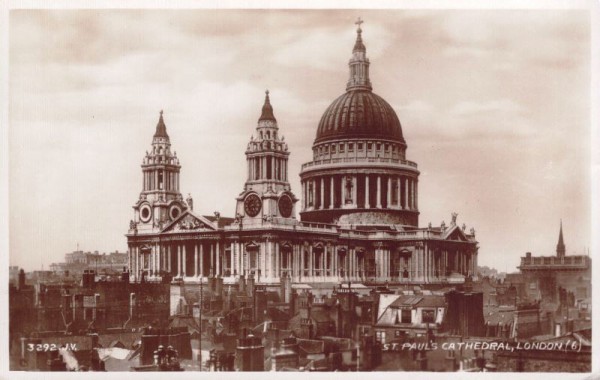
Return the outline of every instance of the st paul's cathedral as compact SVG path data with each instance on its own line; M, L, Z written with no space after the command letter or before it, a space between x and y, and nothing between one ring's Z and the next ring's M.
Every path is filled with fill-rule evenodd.
M134 216L127 234L130 281L162 281L166 278L190 284L206 281L208 277L221 277L226 284L236 283L240 277L253 278L257 284L274 285L285 279L293 284L358 283L370 286L389 284L439 285L463 282L476 274L478 247L474 230L457 225L455 212L447 225L419 227L418 165L407 159L407 145L398 116L390 104L373 92L369 74L369 65L360 25L349 63L349 76L345 92L331 103L321 117L312 148L313 160L302 165L300 172L301 189L292 189L289 182L288 160L290 152L280 132L268 91L254 134L248 143L246 151L247 178L237 198L234 217L203 216L195 211L192 198L184 199L179 186L181 165L172 148L162 111L153 137L151 149L142 161L143 189L133 207Z

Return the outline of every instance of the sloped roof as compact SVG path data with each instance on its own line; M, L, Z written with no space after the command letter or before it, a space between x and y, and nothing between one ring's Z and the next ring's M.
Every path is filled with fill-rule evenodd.
M425 307L441 307L445 306L445 297L438 295L403 295L398 297L395 301L390 304L390 307L408 307L412 308Z
M297 339L299 349L303 352L307 354L315 354L322 353L324 350L324 342L320 340Z

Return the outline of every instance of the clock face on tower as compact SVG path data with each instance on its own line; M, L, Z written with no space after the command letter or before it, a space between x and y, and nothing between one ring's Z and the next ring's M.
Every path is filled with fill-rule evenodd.
M246 197L246 198L244 202L244 207L246 214L252 217L255 217L260 212L261 208L261 199L255 194L251 194Z
M152 217L152 210L150 206L151 205L145 204L140 208L140 218L142 222L146 223L150 221Z
M280 197L280 198L278 202L278 206L281 216L288 218L291 216L293 207L293 203L291 198L286 194L285 194Z

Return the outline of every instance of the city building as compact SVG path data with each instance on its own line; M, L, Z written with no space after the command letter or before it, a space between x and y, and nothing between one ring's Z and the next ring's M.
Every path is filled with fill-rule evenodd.
M184 283L197 283L212 275L222 277L226 284L235 284L240 276L255 278L257 284L275 285L288 275L294 284L337 283L342 282L424 284L462 283L467 277L476 277L478 247L474 229L456 223L457 214L453 213L451 221L437 226L419 227L417 163L407 160L407 146L398 117L392 107L382 98L373 92L369 74L369 62L359 22L356 40L349 63L350 75L345 92L327 108L320 121L313 147L313 160L303 165L300 174L302 186L299 198L290 186L288 165L289 151L278 125L268 91L256 129L246 148L247 176L241 192L235 199L235 217L203 216L195 210L192 197L184 199L179 187L181 163L172 149L162 110L150 149L142 160L143 186L139 198L133 206L134 214L127 236L131 281L161 281L165 278ZM295 218L298 208L300 219Z
M77 250L70 253L65 253L65 261L60 263L54 263L50 265L50 269L54 274L61 275L70 275L78 277L82 275L85 270L93 270L98 274L120 274L127 265L127 261L128 257L127 253L118 251L100 254L98 251L90 252L85 252L81 250Z
M555 256L533 256L528 251L525 257L521 257L521 262L519 268L522 274L527 297L532 300L539 300L543 302L559 302L561 292L565 292L571 300L571 307L578 301L587 301L591 299L591 258L586 255L566 255L566 247L564 241L561 221L559 236Z

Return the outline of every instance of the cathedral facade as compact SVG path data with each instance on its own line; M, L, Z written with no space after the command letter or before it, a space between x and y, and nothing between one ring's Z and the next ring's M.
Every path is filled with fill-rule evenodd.
M439 284L460 283L476 275L478 247L474 231L457 225L455 213L448 225L419 227L418 190L419 169L416 163L407 159L407 146L399 119L392 107L373 91L369 75L369 61L359 25L349 65L350 74L345 93L333 101L321 118L313 146L313 159L300 168L301 188L296 194L289 184L288 159L290 152L279 130L268 91L255 132L246 149L247 174L243 189L235 199L235 217L227 218L219 215L203 216L195 211L191 197L184 198L179 188L180 163L171 146L162 112L152 141L151 151L147 152L142 164L143 186L127 233L130 281L163 281L168 278L176 282L198 283L212 276L222 277L225 283L235 283L242 275L260 284L274 285L287 278L294 284L358 282L368 285L386 284Z

